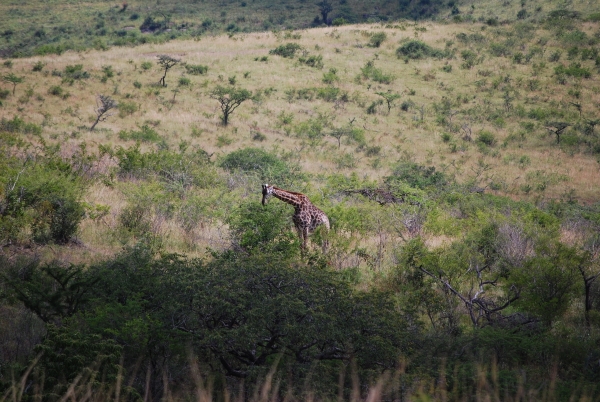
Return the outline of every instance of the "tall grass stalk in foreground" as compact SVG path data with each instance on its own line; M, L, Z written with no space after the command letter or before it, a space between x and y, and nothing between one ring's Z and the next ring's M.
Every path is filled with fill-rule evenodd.
M480 364L474 377L469 381L472 385L461 384L458 380L459 367L454 368L454 379L449 378L444 367L439 370L439 379L425 378L410 373L403 359L396 371L381 374L375 383L366 388L361 386L358 376L350 363L350 387L346 386L346 369L340 373L337 400L353 402L404 401L502 401L506 402L529 401L543 402L548 401L567 400L557 389L557 368L555 364L549 371L544 387L528 387L524 378L520 377L517 386L510 390L502 389L499 376L500 367L494 359L488 364ZM108 401L131 400L191 401L208 402L212 400L265 402L276 401L322 401L330 399L319 397L308 381L300 392L282 389L276 362L265 377L252 386L241 383L232 385L221 391L215 390L213 380L203 376L197 360L192 357L189 364L189 375L187 383L170 385L168 373L163 373L161 380L152 378L149 369L145 376L145 389L138 394L132 386L139 373L140 364L133 368L128 383L124 386L127 370L119 364L117 377L114 384L106 384L96 366L87 368L71 382L63 395L54 395L59 401ZM34 359L19 381L13 380L11 385L0 398L0 402L44 401L43 387L38 383L43 381L43 375L36 371L41 354ZM594 389L582 384L576 393L568 396L569 401L593 401ZM162 395L152 395L152 381L160 381L162 385Z

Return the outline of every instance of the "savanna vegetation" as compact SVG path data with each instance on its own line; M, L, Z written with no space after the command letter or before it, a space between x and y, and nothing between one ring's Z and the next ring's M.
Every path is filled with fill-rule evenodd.
M2 400L432 400L597 400L600 395L600 142L600 7L587 4L436 2L281 1L185 2L72 3L60 1L0 5L0 255L0 394ZM329 217L328 249L323 253L324 231L312 235L309 249L302 252L291 221L292 207L276 200L260 205L262 182L308 195Z

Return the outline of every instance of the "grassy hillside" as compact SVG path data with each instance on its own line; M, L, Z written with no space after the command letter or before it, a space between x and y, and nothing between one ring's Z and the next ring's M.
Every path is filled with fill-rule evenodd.
M595 4L476 3L419 4L334 2L332 16L350 21L376 18L381 22L290 30L313 25L319 8L310 2L262 2L257 0L214 7L206 2L168 4L76 2L51 12L56 23L44 18L53 3L0 4L3 27L8 50L27 40L22 57L2 59L0 90L0 262L4 267L0 284L1 370L21 370L31 362L34 346L45 351L33 380L51 397L96 386L94 377L75 377L87 366L104 374L100 399L121 393L119 360L127 372L129 398L141 398L143 392L169 399L202 392L257 392L256 400L289 391L293 395L347 398L414 398L425 395L454 400L495 398L545 400L597 397L599 318L600 137L600 24ZM305 194L330 217L332 232L313 235L308 252L301 254L291 224L292 208L274 199L262 208L260 185L265 182ZM147 16L169 21L154 33L137 32ZM203 371L216 380L214 388L198 379L190 354L197 355ZM395 18L426 7L433 19L413 21ZM241 102L224 125L222 105L237 96ZM34 22L46 28L30 42L23 28ZM175 62L160 84L165 71L160 59ZM72 362L56 351L65 348L77 359ZM4 373L0 383L10 391L11 377ZM304 385L312 373L318 379L311 390ZM66 391L76 378L87 385ZM326 254L320 252L326 234L330 245ZM277 361L282 370L268 374ZM281 384L270 388L272 374ZM119 39L136 46L116 46ZM257 385L266 377L262 395ZM246 389L237 378L246 375Z
M43 1L35 0L24 2L6 0L0 4L0 57L18 57L49 54L59 54L67 50L106 49L115 46L128 46L146 43L163 43L176 38L187 39L225 32L230 34L258 31L296 29L335 24L395 21L400 18L414 20L459 21L500 23L521 20L536 22L543 20L549 12L560 9L581 13L583 17L600 12L600 7L593 1L548 2L478 1L401 0L396 2L379 0L362 1L350 0L320 2L301 0L286 0L275 2L265 0L231 1L182 0L175 2L158 1L149 3L144 1L113 2L109 1Z

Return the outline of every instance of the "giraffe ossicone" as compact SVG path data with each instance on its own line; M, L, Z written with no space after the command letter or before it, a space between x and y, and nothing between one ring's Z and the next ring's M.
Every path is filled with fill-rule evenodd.
M308 236L316 230L318 226L323 225L328 231L330 228L329 220L325 213L313 204L306 195L281 189L277 187L267 184L262 184L262 191L263 196L262 203L264 206L270 196L274 196L284 202L292 205L295 209L292 219L297 230L302 244L302 248L305 249L307 245ZM325 239L324 246L327 247L327 242Z

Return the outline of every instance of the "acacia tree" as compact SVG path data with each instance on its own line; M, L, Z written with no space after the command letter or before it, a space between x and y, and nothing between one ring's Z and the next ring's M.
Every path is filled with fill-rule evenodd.
M92 126L91 125L90 131L93 131L95 127L100 121L104 121L113 114L108 112L117 107L117 103L110 96L102 95L97 95L97 107L95 110L97 116L96 120Z
M377 95L379 95L384 98L387 104L388 112L389 113L393 105L394 101L400 98L401 97L399 94L390 92L377 92Z
M555 121L546 123L546 127L548 130L550 132L556 136L557 144L561 143L560 142L561 135L563 134L564 130L570 126L570 124L565 122L553 122Z
M3 78L2 77L3 81L13 84L13 92L12 90L13 96L15 93L17 83L18 84L23 82L23 77L20 77L14 74L15 73L11 73L7 75L6 74Z
M251 92L245 89L240 89L233 87L226 87L219 85L210 92L210 97L217 100L220 104L222 115L221 119L224 126L228 126L229 117L231 113L245 101L251 98L252 94Z
M166 88L166 84L165 80L168 70L170 69L181 61L180 59L177 59L167 55L159 55L158 58L158 63L164 71L163 77L159 80L159 84Z

